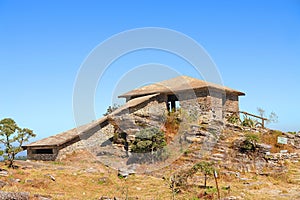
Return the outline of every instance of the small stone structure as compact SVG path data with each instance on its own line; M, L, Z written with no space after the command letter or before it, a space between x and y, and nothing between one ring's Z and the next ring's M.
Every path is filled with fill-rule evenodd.
M212 118L215 118L221 121L227 113L238 112L239 110L239 96L245 95L244 93L230 88L207 82L197 79L186 76L180 76L175 78L150 85L145 86L128 92L118 97L125 98L127 102L138 97L144 96L152 94L158 94L156 99L157 99L166 104L167 110L171 111L176 109L179 106L190 114L197 113L197 117L204 114L210 113Z
M80 127L34 142L23 147L27 152L28 159L37 160L53 160L62 158L64 155L79 149L87 148L93 151L105 146L111 142L111 138L121 136L127 141L133 141L135 137L135 133L146 127L153 127L160 128L164 125L164 121L167 113L181 108L181 112L185 112L189 119L194 122L198 122L205 119L205 121L213 120L222 122L225 116L230 113L239 111L239 97L246 94L226 87L185 76L181 76L175 78L139 88L118 96L126 99L126 104L107 116Z

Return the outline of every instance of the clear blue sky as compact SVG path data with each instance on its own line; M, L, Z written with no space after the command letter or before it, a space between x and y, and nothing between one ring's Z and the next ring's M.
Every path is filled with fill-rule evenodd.
M173 29L187 35L195 40L204 47L216 64L220 72L225 85L245 92L246 96L241 98L240 103L241 109L255 114L257 107L262 107L268 112L275 111L279 117L279 123L270 125L270 127L287 131L300 131L300 94L299 90L300 60L300 1L293 0L269 1L141 1L95 1L26 1L0 0L0 87L1 91L0 106L0 118L11 117L21 126L33 129L38 135L38 139L67 130L75 126L72 107L72 96L75 79L82 62L97 45L113 35L129 29L147 27L159 27ZM146 63L153 62L171 65L183 74L192 75L191 67L175 56L163 52L159 52L150 51L133 53L119 60L107 73L107 83L100 83L95 98L96 115L100 118L110 103L114 92L115 84L122 76L119 69L125 67L127 71L132 67Z

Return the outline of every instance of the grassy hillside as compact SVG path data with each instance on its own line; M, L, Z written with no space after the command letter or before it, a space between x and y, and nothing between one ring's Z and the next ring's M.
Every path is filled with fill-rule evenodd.
M3 162L1 168L7 170L9 174L0 176L1 181L7 184L2 189L3 191L24 192L29 192L32 199L36 199L40 196L56 199L98 199L104 195L111 198L115 197L123 199L199 199L196 197L210 199L217 199L215 184L213 177L208 179L208 186L212 186L212 188L200 188L203 183L203 175L200 171L194 177L189 180L188 185L180 189L179 193L173 194L171 191L169 178L174 170L176 172L176 163L172 166L154 173L147 175L140 175L138 174L130 176L127 179L119 177L116 170L104 166L96 160L90 159L93 157L87 152L82 151L68 156L66 160L59 162L51 162L17 161L19 169L7 169ZM299 163L286 163L288 167L288 172L274 176L258 175L254 173L244 173L236 174L222 173L228 170L219 169L219 186L221 190L221 197L232 196L242 199L295 199L300 198L300 191L298 179L300 178L300 167Z

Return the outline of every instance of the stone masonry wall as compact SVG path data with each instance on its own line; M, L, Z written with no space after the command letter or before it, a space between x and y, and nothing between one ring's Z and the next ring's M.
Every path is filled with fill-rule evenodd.
M87 138L81 138L81 140L64 148L59 150L57 157L58 161L60 159L66 158L64 157L68 154L71 154L77 150L81 150L84 149L88 150L93 153L94 149L95 149L108 140L109 140L109 138L113 137L114 131L113 126L110 124L106 125L108 126L102 127L104 128L99 127L99 130L93 134L91 134L91 136Z
M211 90L209 91L210 95L208 100L210 101L212 114L212 119L217 120L223 120L223 93L222 93L218 91Z
M51 149L53 150L53 154L35 154L32 152L36 149L43 149L41 148L34 148L28 147L27 150L27 158L30 160L39 160L48 161L55 160L58 154L58 149L53 147L52 148L48 148L46 149Z
M222 121L223 119L223 95L221 92L217 91L211 89L211 90L198 89L198 90L190 92L185 92L180 94L179 96L184 97L180 99L180 104L183 111L187 113L194 122L201 120L204 118L209 121L211 120L215 120Z
M239 110L239 105L238 96L234 94L232 94L226 93L225 108L226 111L238 112Z

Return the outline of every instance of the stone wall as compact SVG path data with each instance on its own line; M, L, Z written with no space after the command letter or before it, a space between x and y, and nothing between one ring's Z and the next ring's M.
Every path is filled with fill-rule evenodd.
M239 99L238 99L239 97L238 96L234 94L226 93L225 103L224 107L225 111L238 112L239 110Z
M56 159L61 159L65 158L66 155L71 154L76 151L79 150L85 149L91 151L89 152L93 152L96 148L97 149L105 142L109 140L109 138L113 137L114 131L113 125L109 124L106 126L101 128L101 127L93 133L88 133L89 137L82 137L80 138L81 140L63 148L59 150L58 154Z
M210 90L210 95L208 99L208 102L209 100L211 105L212 119L217 120L223 120L223 96L224 96L222 92L213 90Z
M296 133L298 134L283 133L283 136L281 137L286 137L288 140L288 144L295 148L296 149L300 149L300 132Z
M185 116L184 119L190 122L191 123L197 123L200 117L206 115L209 110L210 110L211 106L210 102L208 99L208 92L207 90L203 90L197 89L199 90L193 90L182 92L178 94L178 98L180 102L180 106L183 114L186 114L186 118Z
M39 160L48 161L55 160L57 156L59 151L57 147L28 147L27 150L27 159L32 160ZM37 154L33 152L37 150L35 149L52 149L53 153L54 154Z
M147 123L148 124L154 126L160 126L162 122L163 124L164 122L164 115L165 115L167 110L166 101L166 95L160 95L154 100L145 102L145 106L144 104L142 108L140 105L139 108L132 108L131 112L130 113L137 118L140 117L144 118L144 119Z
M200 120L203 118L207 118L208 121L213 120L222 121L223 119L223 109L224 111L223 104L223 96L224 96L222 92L211 89L212 90L201 89L200 89L190 92L181 93L181 95L179 96L185 97L180 99L180 104L183 111L188 113L188 114L195 122Z

